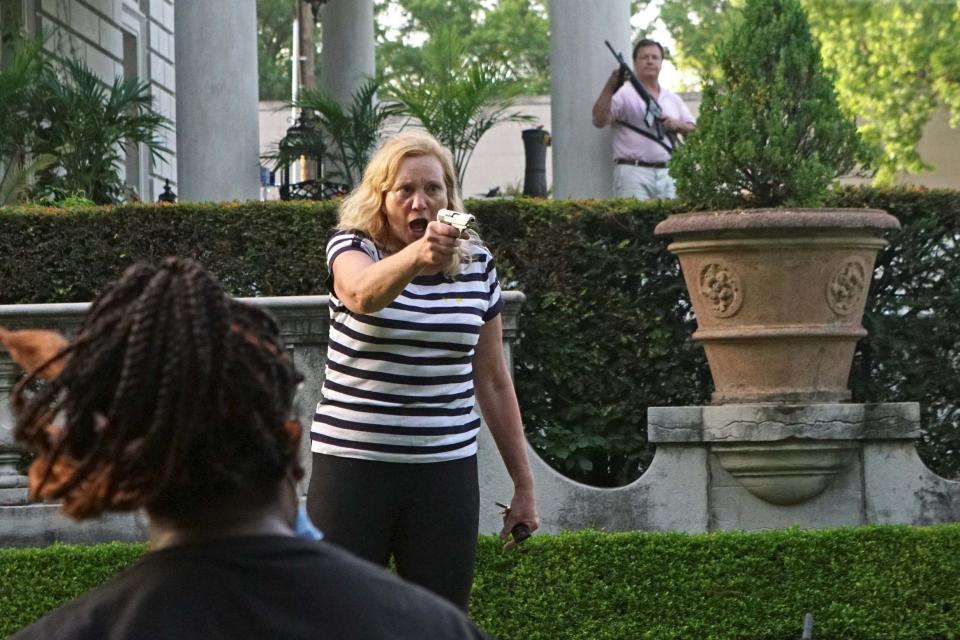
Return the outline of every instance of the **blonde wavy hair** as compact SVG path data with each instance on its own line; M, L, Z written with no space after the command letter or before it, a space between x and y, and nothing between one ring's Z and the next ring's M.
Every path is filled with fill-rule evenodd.
M403 248L389 231L384 205L387 193L392 189L402 161L408 157L435 156L441 164L447 196L446 208L457 211L465 211L450 153L433 137L426 132L406 131L390 138L379 147L366 166L361 182L343 201L339 210L338 227L342 230L360 231L370 237L385 254L394 254ZM449 275L458 272L463 258L467 255L466 244L481 244L480 237L472 230L467 230L457 246L457 250L449 263L442 271Z

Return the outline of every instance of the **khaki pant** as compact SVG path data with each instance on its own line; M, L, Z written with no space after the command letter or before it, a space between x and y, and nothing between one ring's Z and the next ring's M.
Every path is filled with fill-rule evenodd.
M639 167L630 165L618 165L614 165L614 196L623 198L632 197L640 200L657 199L672 199L676 197L675 185L666 168Z

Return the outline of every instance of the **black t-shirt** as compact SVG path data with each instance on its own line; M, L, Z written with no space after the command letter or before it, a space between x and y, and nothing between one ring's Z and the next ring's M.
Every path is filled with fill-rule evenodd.
M317 543L290 537L271 536L226 539L153 551L103 585L66 604L14 635L12 640L132 640L173 639L182 640L302 638L319 639L477 639L488 638L454 606L421 588L404 582L381 568L359 559L327 543Z

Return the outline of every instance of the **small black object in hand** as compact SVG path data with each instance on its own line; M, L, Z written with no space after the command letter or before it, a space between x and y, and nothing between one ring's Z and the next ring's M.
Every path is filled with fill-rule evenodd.
M511 533L512 538L515 544L519 544L531 537L532 533L529 527L523 523L519 523L512 528ZM501 513L505 518L510 510L510 506L499 502L493 503L504 510Z
M519 544L531 537L532 533L529 527L523 523L519 523L512 528L511 533L514 543Z

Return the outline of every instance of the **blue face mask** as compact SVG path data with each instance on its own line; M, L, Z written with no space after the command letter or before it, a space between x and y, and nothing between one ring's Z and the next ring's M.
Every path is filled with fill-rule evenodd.
M304 506L300 505L297 512L297 516L295 526L295 536L301 538L311 540L318 541L323 539L323 534L312 522L307 514Z

